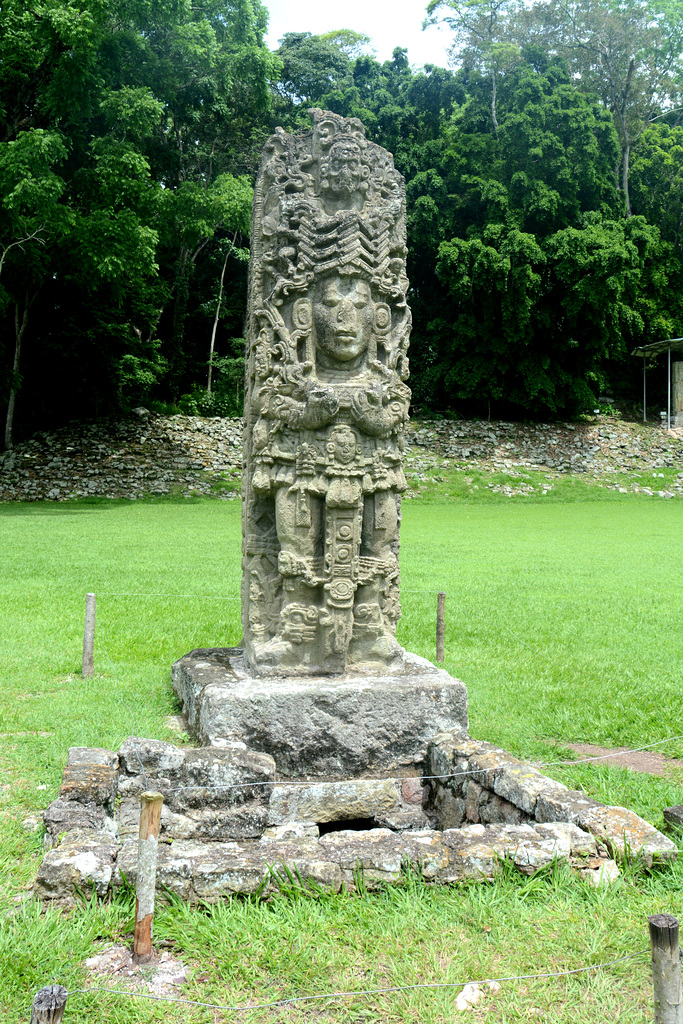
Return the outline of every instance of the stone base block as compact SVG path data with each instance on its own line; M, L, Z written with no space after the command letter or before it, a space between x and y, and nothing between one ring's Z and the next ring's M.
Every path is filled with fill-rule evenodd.
M558 858L575 867L586 882L601 886L619 877L614 857L650 868L675 860L677 845L627 809L603 805L546 777L500 748L471 738L458 727L435 736L425 759L426 776L403 770L390 777L277 780L275 758L262 751L247 750L243 741L224 740L225 745L201 748L178 747L158 740L130 737L117 752L71 751L65 777L72 779L71 766L95 766L94 785L75 790L69 800L60 795L43 813L49 839L33 892L39 899L71 904L80 890L103 897L125 881L133 885L137 867L140 794L151 787L164 793L156 886L190 900L213 900L235 893L256 893L296 878L337 889L355 884L360 871L369 887L397 880L406 861L425 878L441 884L495 876L505 858L529 876ZM118 796L112 809L108 787L100 787L100 768L118 765ZM680 815L681 807L665 810L668 822Z
M172 681L190 725L202 745L220 746L244 743L249 749L273 756L280 777L341 779L367 772L379 775L409 767L422 768L430 740L442 730L467 729L467 692L465 684L420 657L406 653L406 672L401 675L352 675L308 677L255 677L249 673L239 649L196 649L172 665Z
M421 805L421 787L417 801L405 798L405 784L399 779L364 779L296 786L278 784L272 788L268 809L269 825L276 826L294 822L307 822L321 825L332 822L340 823L356 819L373 819L378 826L388 827L397 831L429 828L435 820L425 814Z

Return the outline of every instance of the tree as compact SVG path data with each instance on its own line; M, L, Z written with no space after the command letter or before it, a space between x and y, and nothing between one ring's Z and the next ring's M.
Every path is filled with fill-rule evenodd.
M324 33L319 36L320 39L335 46L351 60L355 59L365 52L375 53L371 45L372 40L366 33L357 32L351 29L339 29Z
M408 183L413 237L421 241L423 275L430 274L429 248L438 253L435 267L440 291L421 276L416 307L416 341L421 351L413 381L416 400L438 405L500 402L546 416L585 409L591 402L598 374L608 362L623 359L628 343L647 335L666 302L666 290L653 272L658 260L668 259L655 229L633 224L638 246L618 220L618 201L612 171L618 152L616 135L609 113L575 88L562 64L534 52L501 80L499 131L495 131L486 110L490 96L485 78L471 71L466 81L469 100L460 106L443 132L442 160L438 170L420 172ZM648 289L655 300L648 311L641 300ZM564 258L570 246L574 261Z
M162 385L177 395L206 367L206 338L212 318L204 306L216 283L196 270L203 259L213 274L212 248L227 229L238 240L248 232L251 191L248 177L255 169L262 142L270 130L270 89L281 63L263 44L268 13L258 0L206 0L199 9L188 0L99 0L44 0L35 5L6 0L0 13L0 149L5 200L0 216L4 327L34 349L29 372L23 375L25 421L62 416L72 403L82 415L104 412L141 399ZM15 352L0 348L0 383L14 406L21 375L14 372ZM225 289L237 295L245 291L245 267L232 257L226 267ZM6 177L31 150L35 169L25 177L22 195ZM242 314L230 303L231 324L221 322L218 336L240 333ZM26 283L41 293L28 319L22 314ZM56 185L48 216L27 198L47 197L46 187ZM184 336L187 323L194 327L191 338ZM202 288L190 287L193 273Z
M609 0L599 3L594 0L549 0L530 9L517 23L517 31L532 33L538 42L567 60L570 70L582 90L596 94L613 116L620 144L619 158L615 169L621 188L626 216L631 216L630 175L631 156L634 147L646 129L669 111L680 106L680 86L683 69L683 4L663 0Z
M61 134L40 129L32 129L21 133L17 139L0 144L0 292L0 310L13 325L13 342L4 433L4 448L12 448L15 405L21 382L20 372L22 349L31 307L49 270L48 246L53 246L66 222L58 205L66 185L55 169L66 160L67 151Z
M634 212L645 216L649 222L658 226L664 239L673 243L679 251L683 248L683 127L677 126L673 127L661 123L647 127L641 137L630 169L632 201Z
M282 61L282 72L278 88L282 97L296 104L309 104L349 81L351 68L351 60L343 43L307 32L289 32L282 38L277 52ZM340 37L339 31L332 36Z
M497 106L497 89L499 76L514 67L520 59L519 48L509 38L511 21L520 6L518 0L430 0L423 28L439 23L447 24L455 34L451 50L451 57L454 63L461 63L465 66L482 70L487 74L491 84L491 116L494 130L498 131Z
M174 296L172 325L168 348L173 365L171 381L174 397L178 398L187 364L187 354L185 350L185 327L191 280L198 258L204 253L217 231L248 237L249 232L252 195L252 186L245 176L237 178L225 173L209 185L193 182L185 182L174 191L169 191L163 198L164 213L163 223L171 247L180 244L173 287Z

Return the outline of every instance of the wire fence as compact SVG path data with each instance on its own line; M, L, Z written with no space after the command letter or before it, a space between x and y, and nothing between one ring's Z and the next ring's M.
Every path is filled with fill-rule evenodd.
M337 999L346 999L399 993L420 990L445 990L475 985L479 987L510 982L568 977L606 969L647 954L650 950L645 948L636 952L624 955L614 960L562 971L538 972L519 975L509 975L477 981L429 982L355 990L336 991L289 997L262 1003L236 1004L216 1004L172 996L168 996L103 987L88 987L67 992L69 996L86 995L97 993L166 1002L236 1013L268 1009L309 1002Z
M161 592L116 592L98 591L98 597L119 598L126 598L130 597L141 598L187 599L230 601L241 601L240 596L234 597L225 595L189 594L185 594ZM415 594L436 596L440 591L439 589L420 590L406 589L402 587L401 594Z
M535 769L570 768L586 764L612 760L618 755L622 756L638 753L671 743L683 740L683 734L677 734L639 746L571 760L566 759L543 762L530 762ZM257 780L241 783L230 783L208 786L199 785L174 787L174 792L187 791L201 792L225 791L266 787L308 788L322 784L319 780ZM491 769L469 767L464 771L432 775L385 777L383 781L408 782L450 781L462 777L470 777L487 772ZM103 642L99 643L114 675L115 692L118 699L130 716L132 726L129 740L134 742L136 730L133 710L121 695L117 669ZM163 597L188 596L211 600L239 601L241 599L209 595L172 595L157 593L134 593L102 592L101 597ZM495 765L497 769L518 767L521 762L517 760ZM146 787L147 778L144 766L136 745L135 751ZM350 779L335 779L333 784L342 785L366 780ZM438 595L444 591L410 591L415 594ZM521 639L512 634L521 643Z
M383 776L379 779L369 778L359 778L335 779L327 784L320 779L306 780L257 780L241 783L228 783L216 785L204 785L200 784L173 786L173 793L184 791L207 792L268 787L287 788L308 788L323 785L339 786L376 781L401 783L410 782L445 781L491 772L491 767L480 768L469 767L463 771L433 775L403 776ZM528 762L535 769L556 767L567 768L608 759L615 757L615 752L611 753L573 760L564 760L548 762ZM617 754L624 755L645 751L674 741L683 740L683 733L656 741L636 748L620 749ZM495 770L506 768L528 768L528 764L516 760L495 765ZM135 745L136 736L132 733L129 739ZM136 756L142 766L139 754L136 747Z

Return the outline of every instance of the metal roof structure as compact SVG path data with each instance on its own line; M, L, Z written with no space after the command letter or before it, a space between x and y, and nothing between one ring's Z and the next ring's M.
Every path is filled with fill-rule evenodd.
M668 352L667 369L667 430L671 425L671 351L683 351L683 338L671 338L634 348L632 356L643 356L643 421L646 421L646 356L655 356L664 352Z
M637 356L657 355L670 349L674 351L683 351L683 338L673 338L655 342L653 342L647 345L634 348L631 354Z

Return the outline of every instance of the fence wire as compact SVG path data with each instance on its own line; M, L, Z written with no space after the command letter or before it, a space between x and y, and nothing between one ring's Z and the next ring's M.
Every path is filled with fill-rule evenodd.
M428 982L379 988L324 993L291 997L258 1004L238 1005L214 1004L195 1000L101 987L86 988L68 992L69 996L97 993L167 1002L233 1012L245 1012L272 1008L313 1001L387 994L419 990L439 990L457 988L463 988L468 985L484 986L493 983L497 983L566 977L608 968L651 952L648 948L618 958L611 961L558 972L544 972L485 979L481 981Z
M336 779L326 783L322 780L287 781L269 780L259 780L241 783L230 783L208 786L199 784L173 787L173 793L187 790L207 792L260 787L304 788L322 785L346 785L350 783L375 782L397 782L451 780L461 777L466 777L504 768L525 767L524 762L516 761L497 765L493 768L471 768L459 772L434 775L404 776L358 779ZM618 755L641 752L668 743L683 739L683 734L655 741L637 748L621 749L612 753L568 761L538 762L528 762L533 768L570 767L612 758ZM135 737L131 735L130 740L134 743Z

